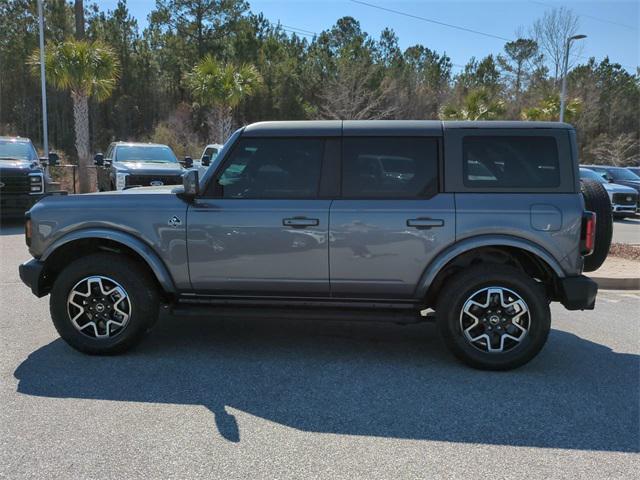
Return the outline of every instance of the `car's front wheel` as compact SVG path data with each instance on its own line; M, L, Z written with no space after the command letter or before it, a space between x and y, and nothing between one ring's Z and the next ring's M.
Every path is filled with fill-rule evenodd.
M440 292L436 313L439 330L449 349L462 361L475 368L491 370L506 370L516 368L530 361L544 346L550 330L550 313L548 301L544 289L532 279L516 268L505 265L479 265L468 269L450 279Z
M50 311L54 325L62 338L75 349L90 354L113 354L125 351L136 345L142 338L145 333L156 322L159 306L159 297L153 281L148 272L134 261L124 256L106 252L92 254L75 261L60 272L54 283L50 296Z

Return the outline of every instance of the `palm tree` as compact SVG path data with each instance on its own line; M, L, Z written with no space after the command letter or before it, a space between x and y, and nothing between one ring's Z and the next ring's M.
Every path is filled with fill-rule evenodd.
M79 162L79 184L81 193L86 193L95 189L95 170L91 168L89 125L89 113L88 100L92 97L99 101L103 101L109 97L114 89L119 73L119 65L116 55L109 46L97 41L91 42L83 40L74 40L70 39L61 43L48 46L45 57L45 65L48 78L53 86L61 90L69 90L73 101L75 144ZM35 74L39 74L39 51L35 51L30 58L29 62L33 69Z
M237 67L230 64L222 64L210 55L206 55L186 76L186 83L194 99L201 105L210 108L208 122L211 133L211 140L220 143L224 143L231 133L233 125L233 109L239 105L242 100L253 94L262 82L261 76L254 66L244 64Z
M541 121L556 121L559 119L560 111L560 99L558 94L546 97L538 106L529 108L522 111L521 116L522 120ZM572 98L567 101L565 107L565 121L570 122L574 120L581 111L582 107L582 101L578 98Z
M444 107L441 112L440 117L447 120L492 120L501 116L505 111L504 102L500 100L496 100L486 89L480 88L471 91L465 97L460 107L449 105Z

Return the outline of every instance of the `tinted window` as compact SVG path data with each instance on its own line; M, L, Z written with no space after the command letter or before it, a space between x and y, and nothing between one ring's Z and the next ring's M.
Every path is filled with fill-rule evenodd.
M358 138L343 138L342 173L342 196L347 197L376 198L393 198L429 196L437 193L437 177L438 145L436 139L416 137L356 137Z
M560 185L558 150L556 140L552 137L542 137L525 136L521 137L499 136L466 136L463 141L463 155L464 185L470 187L527 188L545 188L556 187Z
M317 196L319 186L324 144L324 140L299 138L291 139L249 139L241 139L217 178L217 184L223 198L312 198Z
M117 147L116 154L116 161L121 162L140 162L163 163L177 163L177 159L171 149L166 146L155 146L151 145L137 146L131 146L123 145Z

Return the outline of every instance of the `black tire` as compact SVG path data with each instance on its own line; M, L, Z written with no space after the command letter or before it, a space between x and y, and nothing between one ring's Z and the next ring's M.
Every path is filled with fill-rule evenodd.
M121 353L133 347L140 342L146 331L155 324L159 311L159 296L153 279L147 271L134 261L125 256L112 253L95 253L74 261L57 275L50 296L50 312L55 327L61 337L72 347L87 354L106 355ZM101 276L114 281L124 289L130 302L128 306L129 318L127 323L112 336L101 338L90 337L94 330L86 328L87 335L76 328L72 322L68 309L67 300L72 290L78 283L91 276Z
M550 330L550 311L544 288L531 278L515 267L491 264L474 266L456 275L447 281L440 293L436 310L437 326L446 345L456 357L471 367L486 370L509 370L524 365L537 355L544 345ZM505 343L516 344L510 349L499 353L483 351L466 338L463 332L461 316L465 303L476 293L488 287L498 287L509 290L521 298L528 307L528 331L519 343L506 339ZM506 328L515 328L507 323L494 328L488 335L500 335L499 328L506 334ZM477 327L486 330L488 323ZM485 320L487 315L483 313ZM527 317L523 316L525 322Z
M595 244L594 253L584 258L584 271L589 272L597 270L603 264L607 257L611 244L613 229L612 206L606 190L600 183L593 181L581 181L581 189L585 204L586 210L596 213L596 225Z

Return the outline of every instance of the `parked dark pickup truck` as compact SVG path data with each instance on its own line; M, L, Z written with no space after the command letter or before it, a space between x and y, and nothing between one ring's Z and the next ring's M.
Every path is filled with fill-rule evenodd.
M26 211L30 209L45 193L48 181L47 176L38 158L37 152L30 140L26 138L16 137L0 137L0 215L3 219L8 218L23 218Z

